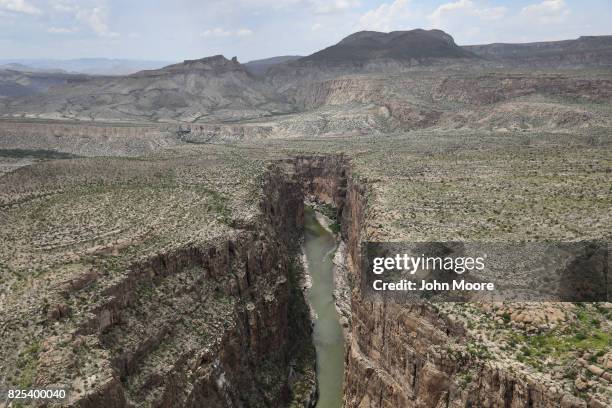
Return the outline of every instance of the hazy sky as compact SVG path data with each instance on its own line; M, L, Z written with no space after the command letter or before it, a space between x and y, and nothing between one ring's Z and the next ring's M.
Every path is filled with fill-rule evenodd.
M612 19L612 0L213 0L4 0L0 0L0 59L17 58L62 58L101 57L163 60L169 61L198 58L220 53L228 57L236 55L241 61L277 55L297 54L305 55L332 44L353 32L365 29L383 31L423 28L440 28L451 34L459 45L496 42L523 42L575 38L581 35L595 35L612 34L609 24Z

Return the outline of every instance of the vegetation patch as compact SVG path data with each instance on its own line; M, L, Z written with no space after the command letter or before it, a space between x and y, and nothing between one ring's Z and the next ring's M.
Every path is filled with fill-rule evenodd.
M37 149L0 149L0 157L17 158L26 158L47 159L51 160L56 159L67 159L78 158L79 156L72 154L53 150Z
M38 340L29 345L26 349L19 353L19 357L17 363L17 367L19 370L19 375L18 384L20 388L25 389L31 387L34 381L38 364L38 357L41 350L40 341Z

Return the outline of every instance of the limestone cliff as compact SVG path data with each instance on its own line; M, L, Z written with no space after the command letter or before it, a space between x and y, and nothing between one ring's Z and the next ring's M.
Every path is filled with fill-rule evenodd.
M368 240L368 226L375 215L368 205L373 193L366 180L353 173L349 159L342 155L301 155L274 162L264 176L258 217L251 222L230 221L213 239L184 245L143 258L129 258L129 265L120 264L112 254L101 258L76 278L54 283L47 293L42 320L51 333L26 356L24 367L32 366L33 387L66 386L71 390L67 405L77 407L213 407L306 406L313 401L313 362L309 315L296 276L292 243L297 242L303 219L303 202L305 197L335 205L341 222L348 298L338 303L347 325L344 383L344 407L392 407L606 407L606 402L589 395L575 396L558 382L531 374L507 359L488 356L479 338L467 329L464 320L455 319L452 313L428 303L406 305L366 298L361 291L361 243ZM603 369L593 365L601 380L608 381Z
M453 319L431 304L397 304L391 301L373 301L363 296L360 287L360 243L367 239L365 227L369 217L367 202L368 192L367 185L352 176L349 162L342 156L325 157L298 157L296 161L297 171L301 175L306 193L336 206L342 221L342 236L346 243L344 259L351 291L350 308L350 334L347 338L344 390L344 407L471 407L587 407L587 402L566 392L562 389L518 370L495 358L484 358L478 351L477 341L469 335L462 322ZM604 403L591 397L588 407L604 407Z
M43 343L34 385L38 387L69 384L69 407L123 407L146 406L185 407L285 407L292 403L307 405L313 391L313 355L302 356L311 350L310 324L301 291L294 288L300 277L295 276L293 243L302 225L303 210L302 187L282 163L270 168L263 187L267 200L261 203L261 217L257 224L238 228L210 242L185 246L131 263L125 272L119 264L116 271L93 271L78 281L66 282L46 317L60 328L69 319L78 319L69 304L87 296L87 291L96 288L98 300L86 302L86 310L79 309L80 323L75 331L50 337Z
M79 156L135 156L158 151L167 148L188 144L200 144L214 142L234 142L247 139L258 139L270 137L275 129L272 125L260 124L214 124L210 123L192 124L105 124L92 122L24 121L2 120L0 124L0 150L8 149L58 151Z

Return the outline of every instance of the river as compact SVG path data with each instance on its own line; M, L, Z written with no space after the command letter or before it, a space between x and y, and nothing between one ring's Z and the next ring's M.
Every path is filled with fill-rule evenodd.
M308 266L308 271L312 280L312 286L308 295L310 303L317 317L314 322L313 340L316 350L317 377L319 396L316 408L340 408L342 404L342 387L344 367L344 340L333 298L334 283L333 266L332 258L336 248L334 236L319 223L312 208L306 206L305 215L305 237L304 248Z

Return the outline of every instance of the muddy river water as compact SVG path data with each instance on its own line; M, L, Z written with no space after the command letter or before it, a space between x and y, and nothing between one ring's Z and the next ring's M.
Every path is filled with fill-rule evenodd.
M312 286L309 292L309 301L316 314L313 337L316 353L317 375L319 394L317 408L340 408L342 404L342 388L344 365L344 340L333 298L334 283L333 268L333 257L336 247L334 236L320 224L316 218L314 210L306 206L305 217L305 237L304 248L308 266L308 270L312 280Z

